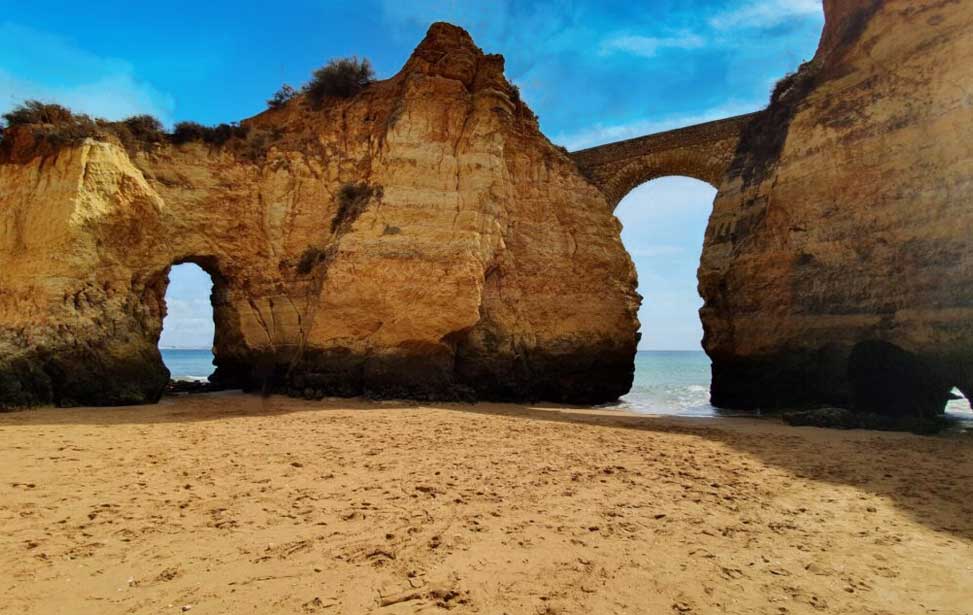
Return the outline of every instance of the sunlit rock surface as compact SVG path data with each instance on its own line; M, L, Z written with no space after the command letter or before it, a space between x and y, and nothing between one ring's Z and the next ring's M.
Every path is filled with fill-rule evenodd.
M712 392L715 405L739 408L767 408L833 404L897 414L940 412L953 385L973 394L973 35L973 3L953 0L825 0L826 26L816 58L780 86L768 111L746 128L735 162L721 187L707 233L699 276L706 347L714 362Z
M610 210L626 186L654 174L652 157L640 156L633 174L592 173L543 138L533 115L504 78L502 57L483 54L460 28L437 23L399 74L315 112L300 99L245 121L250 136L221 146L154 144L126 148L109 140L58 148L35 142L28 126L4 136L0 179L0 405L146 402L158 399L168 377L156 347L162 321L167 271L173 263L197 262L213 276L218 383L304 396L353 395L592 403L613 400L631 387L638 323L635 275ZM941 411L952 387L973 394L973 89L973 4L954 0L825 0L826 27L816 57L780 84L767 111L731 122L734 130L714 146L681 148L664 167L710 176L730 159L707 232L699 276L706 350L713 360L713 404L724 407L773 409L836 406L881 415L924 417Z
M579 174L573 162L539 132L536 119L503 76L503 57L482 54L463 29L436 23L398 75L372 85L353 99L328 101L324 110L311 111L301 99L243 122L266 143L228 146L154 144L135 152L97 140L59 150L36 146L28 133L10 135L0 182L0 404L120 404L156 401L169 377L156 347L162 323L168 268L176 262L196 262L213 276L217 380L250 388L312 396L360 394L442 399L547 400L588 403L613 400L630 388L638 326L634 268L620 241L620 227L601 193Z

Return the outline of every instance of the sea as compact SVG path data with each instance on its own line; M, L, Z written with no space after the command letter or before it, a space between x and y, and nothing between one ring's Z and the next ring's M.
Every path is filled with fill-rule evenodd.
M173 380L190 381L206 381L216 368L213 363L214 355L210 349L186 349L160 348L164 363L170 371L170 376Z
M612 407L647 414L660 414L693 417L712 417L739 414L715 408L709 403L710 361L703 351L640 351L636 354L634 383L631 391ZM212 352L208 349L161 349L163 359L173 379L205 381L214 369ZM964 398L948 402L947 413L961 420L973 420L968 402Z

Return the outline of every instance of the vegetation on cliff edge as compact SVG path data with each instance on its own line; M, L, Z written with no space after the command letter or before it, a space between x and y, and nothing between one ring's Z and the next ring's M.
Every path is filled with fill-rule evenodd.
M232 141L237 143L239 152L243 157L255 160L264 155L270 144L279 139L281 131L260 129L252 131L247 127L235 123L207 126L194 122L178 122L171 133L166 132L161 122L151 115L137 115L116 122L76 113L61 105L33 100L28 100L3 115L6 125L5 129L0 130L0 147L4 146L6 137L12 134L12 128L28 127L38 145L54 148L80 143L88 138L118 142L131 152L149 145L169 142L178 145L194 142L200 142L215 146L223 146Z
M374 79L374 72L368 59L359 59L354 57L331 60L324 66L314 71L311 80L301 88L311 108L320 110L327 98L351 98L367 87Z
M289 84L283 84L279 90L275 93L273 97L267 100L266 105L271 109L277 109L284 106L299 93Z

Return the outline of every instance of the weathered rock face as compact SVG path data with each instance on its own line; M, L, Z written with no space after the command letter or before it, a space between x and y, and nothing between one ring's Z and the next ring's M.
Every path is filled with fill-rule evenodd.
M713 359L712 401L719 406L746 408L852 403L867 410L928 413L942 409L951 386L973 395L973 35L973 3L957 0L825 0L826 26L817 57L779 87L769 110L746 129L732 168L721 187L707 233L699 277L706 350ZM872 408L867 400L884 400L881 408Z
M317 396L325 394L598 402L617 398L630 388L638 327L634 269L620 241L620 227L601 193L582 178L572 161L539 132L535 118L503 77L503 58L482 53L463 30L436 23L398 76L372 85L353 99L331 101L323 111L312 111L299 99L244 123L272 139L268 150L254 154L239 148L158 144L132 153L113 143L93 141L53 151L33 148L29 133L7 135L13 144L0 173L0 403L117 404L157 400L168 377L156 347L161 328L168 269L175 263L195 261L213 276L217 377L225 382Z

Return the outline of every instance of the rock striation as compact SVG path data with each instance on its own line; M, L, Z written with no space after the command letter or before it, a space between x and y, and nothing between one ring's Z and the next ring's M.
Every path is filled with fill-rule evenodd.
M732 166L721 185L707 233L699 274L705 349L713 360L713 404L736 408L774 408L829 404L888 414L940 413L954 385L973 399L973 36L973 3L957 0L825 0L826 25L816 57L778 85L769 108L746 126Z
M620 228L603 195L580 175L570 158L540 133L536 119L503 76L503 57L483 54L463 29L435 23L400 73L349 99L330 100L323 110L311 110L300 97L242 123L253 134L261 134L260 147L157 143L129 149L106 138L52 149L37 141L28 126L7 130L0 179L0 405L53 404L127 404L157 401L169 379L156 347L164 314L168 269L175 263L196 262L213 277L216 379L222 384L315 397L358 394L433 399L545 400L590 403L613 400L630 389L638 327L635 270L620 241Z

